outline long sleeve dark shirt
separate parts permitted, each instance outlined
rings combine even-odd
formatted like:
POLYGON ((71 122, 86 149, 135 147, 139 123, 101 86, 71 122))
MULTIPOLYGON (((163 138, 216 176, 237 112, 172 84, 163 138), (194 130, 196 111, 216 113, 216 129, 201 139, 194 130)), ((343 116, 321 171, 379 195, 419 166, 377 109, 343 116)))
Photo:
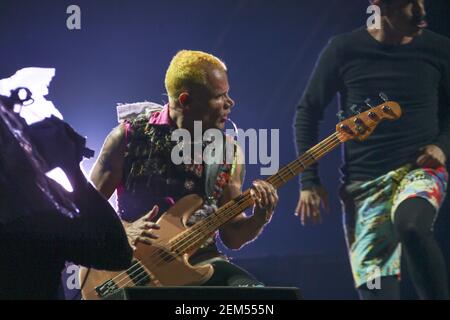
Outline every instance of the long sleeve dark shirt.
MULTIPOLYGON (((323 117, 324 111, 336 93, 339 93, 340 107, 348 118, 351 114, 350 108, 353 104, 362 105, 368 97, 374 106, 382 102, 377 95, 383 91, 390 99, 399 103, 402 108, 402 115, 397 121, 382 121, 368 139, 362 142, 349 141, 344 144, 343 164, 341 171, 344 181, 373 179, 406 163, 414 162, 421 147, 430 144, 438 145, 448 157, 450 152, 450 39, 427 30, 407 44, 401 45, 385 45, 374 39, 364 27, 352 32, 333 37, 320 55, 306 89, 296 109, 295 126, 295 136, 298 154, 302 154, 317 142, 319 124, 323 117)), ((306 188, 320 184, 317 167, 316 164, 306 170, 301 176, 302 187, 306 188)))

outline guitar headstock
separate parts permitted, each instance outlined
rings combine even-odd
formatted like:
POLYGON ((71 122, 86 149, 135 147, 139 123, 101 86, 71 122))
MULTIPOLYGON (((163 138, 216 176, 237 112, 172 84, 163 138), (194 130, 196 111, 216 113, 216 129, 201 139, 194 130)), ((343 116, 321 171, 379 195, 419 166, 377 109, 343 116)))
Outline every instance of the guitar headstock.
POLYGON ((398 119, 401 115, 401 107, 397 102, 391 101, 386 101, 379 105, 371 108, 354 116, 339 122, 336 126, 337 135, 340 141, 343 142, 350 140, 354 140, 363 141, 370 135, 379 123, 384 120, 393 120, 398 119))

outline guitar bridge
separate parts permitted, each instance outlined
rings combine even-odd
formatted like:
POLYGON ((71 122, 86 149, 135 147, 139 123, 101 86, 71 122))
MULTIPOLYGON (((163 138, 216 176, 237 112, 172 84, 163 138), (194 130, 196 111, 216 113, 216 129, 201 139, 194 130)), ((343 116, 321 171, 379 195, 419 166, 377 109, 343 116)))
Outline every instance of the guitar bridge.
POLYGON ((132 266, 126 270, 126 274, 127 274, 130 280, 127 278, 120 280, 116 283, 113 279, 107 281, 95 288, 95 290, 100 298, 104 298, 114 293, 120 289, 124 287, 139 286, 144 286, 150 283, 153 277, 149 274, 138 260, 133 260, 132 266))
POLYGON ((116 283, 112 280, 108 280, 99 286, 95 288, 95 290, 100 298, 104 298, 109 295, 117 291, 119 288, 116 283))

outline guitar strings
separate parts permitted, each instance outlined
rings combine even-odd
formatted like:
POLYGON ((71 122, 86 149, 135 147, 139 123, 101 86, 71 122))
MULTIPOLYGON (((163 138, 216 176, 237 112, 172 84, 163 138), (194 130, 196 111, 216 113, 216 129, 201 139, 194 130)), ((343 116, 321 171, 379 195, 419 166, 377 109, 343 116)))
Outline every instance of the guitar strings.
MULTIPOLYGON (((280 186, 285 182, 284 178, 291 179, 288 177, 282 177, 286 168, 291 166, 295 171, 301 167, 306 168, 317 160, 309 153, 316 153, 319 158, 340 144, 339 133, 335 132, 320 143, 316 145, 292 162, 282 168, 279 172, 268 179, 272 178, 280 180, 280 186), (303 164, 308 160, 307 156, 314 161, 310 164, 303 164)), ((199 227, 195 228, 195 225, 175 238, 175 241, 169 241, 169 245, 177 245, 191 235, 187 232, 193 233, 197 231, 197 235, 192 238, 190 242, 187 241, 176 249, 174 251, 182 251, 187 249, 181 249, 187 245, 187 248, 199 242, 208 237, 211 232, 208 227, 214 226, 214 221, 209 216, 203 220, 208 220, 199 227), (200 233, 207 231, 207 235, 200 233), (205 226, 206 230, 200 229, 205 226)), ((133 283, 133 278, 137 278, 148 272, 142 267, 138 268, 129 274, 127 271, 137 266, 141 261, 137 261, 125 271, 109 280, 112 281, 118 286, 126 287, 128 285, 133 283), (121 282, 125 281, 127 277, 131 278, 122 286, 121 282), (123 275, 124 277, 116 282, 115 280, 123 275), (137 271, 141 271, 138 275, 134 275, 137 271)), ((248 191, 242 193, 243 197, 237 202, 230 201, 229 209, 225 204, 222 214, 223 217, 239 208, 241 212, 246 208, 253 203, 248 191), (247 204, 248 201, 252 203, 247 204)), ((160 259, 155 261, 152 265, 156 266, 166 258, 171 256, 174 253, 179 256, 180 253, 176 252, 168 253, 163 252, 160 259)), ((134 283, 137 285, 146 278, 144 278, 134 283)), ((153 258, 159 254, 155 252, 152 256, 153 258)), ((225 218, 230 220, 234 215, 225 218)), ((287 176, 292 175, 292 173, 287 172, 287 176)), ((173 251, 174 247, 171 248, 173 251)))
MULTIPOLYGON (((317 145, 308 150, 307 152, 313 152, 320 151, 317 153, 319 157, 336 146, 341 142, 337 137, 338 137, 337 133, 334 133, 317 145), (332 143, 337 143, 334 147, 332 143)), ((120 280, 116 283, 117 285, 127 279, 127 275, 132 279, 123 285, 124 287, 133 282, 133 278, 137 278, 147 272, 141 268, 138 268, 129 275, 127 271, 133 268, 138 265, 140 261, 138 261, 125 271, 110 280, 115 281, 119 276, 124 275, 124 278, 120 280), (134 277, 134 274, 139 271, 142 271, 138 275, 134 277)), ((305 155, 299 157, 290 164, 284 167, 278 174, 273 176, 283 182, 283 178, 277 175, 281 174, 283 170, 290 165, 295 166, 305 167, 301 160, 307 156, 311 157, 311 155, 307 153, 303 154, 305 155)), ((239 202, 232 203, 228 206, 233 207, 238 207, 236 208, 232 208, 231 212, 242 207, 246 208, 249 204, 245 203, 249 200, 252 202, 250 197, 248 195, 243 197, 239 202)), ((195 244, 200 240, 202 241, 209 236, 209 234, 206 236, 200 233, 193 238, 190 245, 195 244)), ((154 265, 157 265, 172 254, 169 253, 163 253, 162 258, 154 262, 154 265)), ((144 279, 140 279, 135 285, 136 285, 144 279)), ((157 253, 154 253, 153 256, 157 256, 157 253)), ((206 225, 211 224, 209 221, 206 225)), ((228 207, 225 211, 230 209, 228 207)), ((315 161, 314 157, 311 158, 315 161)), ((204 230, 200 230, 199 232, 204 230)))
MULTIPOLYGON (((336 140, 337 134, 335 133, 326 139, 319 144, 307 151, 312 152, 319 151, 318 153, 319 157, 326 153, 329 148, 333 148, 338 145, 341 141, 337 138, 336 140), (336 145, 330 147, 334 142, 336 145)), ((252 199, 247 196, 243 197, 239 202, 230 204, 230 207, 238 207, 236 208, 232 208, 231 212, 242 207, 247 208, 251 203, 247 204, 246 202, 252 199)), ((135 277, 137 278, 147 272, 144 270, 139 270, 143 267, 138 268, 130 274, 124 272, 129 275, 131 279, 123 285, 125 286, 132 282, 133 282, 133 276, 137 271, 143 271, 135 277)), ((306 167, 300 160, 307 156, 311 157, 311 155, 307 153, 293 161, 290 165, 297 166, 306 167)), ((204 234, 199 234, 193 238, 190 245, 195 244, 200 240, 203 241, 203 239, 208 237, 209 235, 205 236, 204 234)), ((154 262, 154 265, 157 265, 172 254, 168 253, 163 253, 166 255, 162 255, 161 254, 162 258, 154 262)), ((284 182, 282 177, 274 175, 273 177, 277 178, 283 182, 284 182)), ((129 270, 139 264, 139 261, 134 264, 127 270, 129 270)), ((118 281, 117 284, 126 280, 126 274, 123 279, 118 281)), ((125 273, 121 273, 111 280, 113 280, 125 273)), ((137 285, 144 279, 139 280, 135 285, 137 285)), ((282 169, 281 171, 277 174, 282 174, 282 169)), ((316 160, 312 157, 314 162, 316 160)), ((209 222, 205 225, 208 226, 209 222)), ((154 257, 157 253, 153 254, 154 257)), ((228 211, 231 208, 227 208, 228 211)))
MULTIPOLYGON (((227 212, 230 208, 228 208, 238 203, 230 201, 230 203, 227 207, 227 204, 220 209, 219 208, 218 214, 209 216, 203 220, 204 222, 201 226, 196 228, 195 226, 188 231, 191 233, 196 232, 200 233, 202 237, 208 237, 203 234, 206 233, 210 233, 214 231, 216 226, 214 225, 218 220, 215 218, 219 218, 221 224, 222 222, 222 217, 225 216, 225 221, 233 217, 226 216, 227 212), (207 227, 212 226, 212 230, 203 228, 205 226, 207 227)), ((281 170, 276 174, 268 178, 267 181, 271 180, 271 178, 280 180, 280 185, 290 178, 289 175, 295 176, 299 173, 293 173, 291 169, 297 170, 300 166, 304 168, 307 166, 302 161, 298 161, 303 157, 300 157, 287 165, 281 170), (285 176, 286 173, 288 177, 285 176)), ((185 238, 190 236, 190 234, 183 235, 182 233, 169 243, 175 246, 180 242, 184 242, 185 238)), ((341 142, 336 139, 336 135, 331 135, 329 138, 331 139, 335 139, 336 146, 341 142)), ((243 196, 241 200, 245 202, 247 196, 247 191, 242 194, 243 196)), ((320 149, 326 148, 330 148, 330 144, 326 142, 320 149)), ((310 155, 305 154, 305 156, 310 156, 315 163, 316 159, 310 155)), ((273 184, 278 184, 275 180, 273 184)), ((236 210, 233 207, 232 211, 236 210)), ((274 186, 277 188, 280 186, 274 186)), ((320 154, 319 156, 324 155, 320 154)))

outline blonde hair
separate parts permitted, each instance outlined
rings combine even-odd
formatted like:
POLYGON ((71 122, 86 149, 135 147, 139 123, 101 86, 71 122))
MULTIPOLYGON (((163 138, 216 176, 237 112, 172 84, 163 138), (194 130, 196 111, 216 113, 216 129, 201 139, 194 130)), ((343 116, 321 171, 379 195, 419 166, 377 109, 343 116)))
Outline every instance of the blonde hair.
POLYGON ((226 71, 226 65, 218 58, 210 54, 201 51, 181 50, 173 57, 166 73, 165 80, 165 85, 169 99, 178 99, 178 97, 183 90, 189 90, 201 86, 207 86, 207 68, 211 67, 226 71))

